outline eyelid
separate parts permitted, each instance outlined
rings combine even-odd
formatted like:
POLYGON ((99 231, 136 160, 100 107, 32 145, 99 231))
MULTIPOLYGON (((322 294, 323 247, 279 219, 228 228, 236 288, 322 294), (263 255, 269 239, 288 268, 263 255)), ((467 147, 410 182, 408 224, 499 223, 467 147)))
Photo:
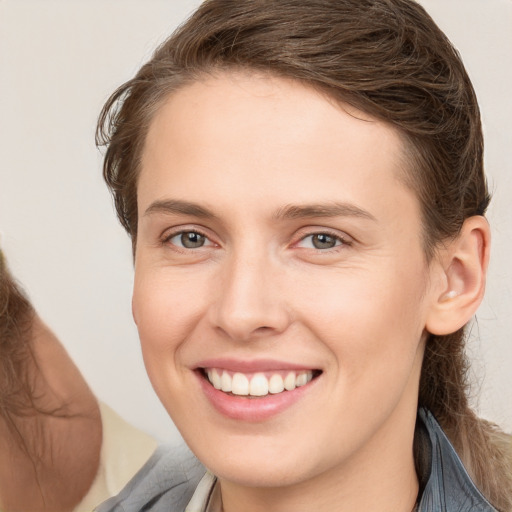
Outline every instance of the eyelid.
POLYGON ((168 244, 181 251, 188 251, 202 249, 203 247, 207 247, 218 246, 219 244, 214 241, 212 236, 208 234, 207 230, 201 228, 196 225, 180 225, 167 229, 161 234, 160 238, 160 242, 163 246, 168 244), (209 242, 207 245, 199 247, 200 248, 191 249, 179 246, 170 242, 171 239, 184 233, 196 233, 204 237, 209 242))
POLYGON ((332 237, 341 242, 340 244, 328 249, 311 249, 320 252, 327 252, 336 250, 346 246, 350 246, 355 242, 354 238, 345 233, 329 228, 318 226, 319 227, 313 226, 312 227, 302 228, 297 234, 296 241, 292 243, 294 247, 297 247, 299 243, 309 237, 322 234, 332 237))

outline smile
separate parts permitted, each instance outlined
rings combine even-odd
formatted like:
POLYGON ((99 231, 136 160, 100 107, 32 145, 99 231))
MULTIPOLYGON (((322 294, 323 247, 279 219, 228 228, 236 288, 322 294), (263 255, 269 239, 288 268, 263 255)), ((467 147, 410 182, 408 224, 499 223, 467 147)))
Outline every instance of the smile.
POLYGON ((215 389, 238 396, 244 396, 263 397, 271 394, 275 395, 288 391, 292 391, 297 388, 307 384, 315 377, 315 372, 311 370, 295 371, 265 372, 252 373, 230 372, 226 370, 215 368, 205 368, 204 373, 209 381, 215 389))
POLYGON ((298 403, 304 403, 308 396, 313 396, 322 380, 323 370, 276 360, 244 360, 224 358, 201 361, 193 370, 204 396, 217 413, 227 419, 252 423, 261 423, 279 416, 298 403))

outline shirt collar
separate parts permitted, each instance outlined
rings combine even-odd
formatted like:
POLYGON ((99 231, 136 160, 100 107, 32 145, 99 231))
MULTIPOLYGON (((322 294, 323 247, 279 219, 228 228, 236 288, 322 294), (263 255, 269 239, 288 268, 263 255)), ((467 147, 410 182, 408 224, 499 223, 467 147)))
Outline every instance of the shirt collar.
POLYGON ((220 487, 216 485, 217 481, 216 477, 211 473, 208 470, 199 483, 192 497, 185 510, 185 512, 222 512, 222 501, 220 493, 220 487))
POLYGON ((432 510, 456 510, 462 512, 497 512, 478 489, 467 472, 453 446, 431 412, 424 408, 420 408, 418 412, 418 418, 415 441, 419 449, 416 458, 417 468, 420 484, 423 489, 418 508, 419 512, 424 512, 432 510))

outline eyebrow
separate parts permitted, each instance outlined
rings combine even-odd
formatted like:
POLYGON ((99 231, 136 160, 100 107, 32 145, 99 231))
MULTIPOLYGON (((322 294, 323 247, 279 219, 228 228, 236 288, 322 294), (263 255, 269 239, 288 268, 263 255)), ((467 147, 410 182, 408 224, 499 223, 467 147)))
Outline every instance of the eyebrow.
POLYGON ((377 220, 371 213, 352 204, 340 202, 297 205, 288 205, 278 209, 272 217, 276 220, 297 219, 304 218, 333 217, 354 217, 377 221, 377 220))
POLYGON ((217 217, 209 209, 192 202, 171 199, 169 200, 159 200, 155 201, 145 210, 144 215, 145 216, 157 213, 177 214, 195 216, 195 217, 211 219, 217 217))
MULTIPOLYGON (((297 205, 287 205, 276 210, 272 216, 273 220, 291 220, 305 218, 336 217, 353 217, 367 219, 374 221, 378 220, 371 213, 352 204, 340 202, 333 202, 331 203, 321 203, 297 205)), ((144 212, 144 216, 150 215, 156 213, 188 215, 206 219, 213 219, 218 217, 211 210, 196 203, 179 200, 170 199, 168 200, 158 200, 153 202, 144 212)))

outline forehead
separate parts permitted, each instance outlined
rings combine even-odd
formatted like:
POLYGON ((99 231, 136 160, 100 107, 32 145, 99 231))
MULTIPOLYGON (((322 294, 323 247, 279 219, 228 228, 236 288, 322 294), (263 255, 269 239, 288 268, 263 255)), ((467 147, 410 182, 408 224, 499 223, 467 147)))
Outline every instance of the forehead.
POLYGON ((406 191, 402 182, 404 149, 401 137, 394 128, 348 105, 338 103, 318 91, 292 80, 247 73, 221 73, 187 85, 170 95, 158 110, 150 125, 143 154, 138 198, 141 209, 167 188, 177 199, 188 199, 197 194, 200 200, 233 202, 236 197, 244 196, 247 205, 260 202, 264 196, 267 204, 283 202, 297 203, 351 199, 386 202, 395 201, 397 190, 406 191))
MULTIPOLYGON (((187 82, 171 93, 161 103, 150 124, 148 139, 154 138, 164 125, 169 132, 172 123, 176 129, 174 135, 187 136, 191 133, 198 134, 202 128, 223 136, 228 131, 220 132, 219 127, 226 129, 233 128, 242 135, 241 130, 245 128, 264 130, 286 128, 284 135, 308 138, 313 143, 321 137, 313 137, 319 125, 323 125, 328 129, 331 124, 351 123, 351 130, 364 131, 368 134, 375 130, 388 134, 387 139, 394 145, 401 145, 400 137, 396 129, 349 104, 335 99, 324 90, 318 90, 311 85, 294 80, 255 71, 218 71, 212 74, 205 74, 193 82, 187 82), (216 130, 211 130, 208 120, 214 120, 216 130), (290 124, 290 121, 299 121, 299 124, 290 124)), ((326 137, 327 129, 320 134, 326 143, 330 142, 331 137, 326 137)), ((213 133, 207 133, 204 139, 205 144, 212 137, 213 133)), ((257 136, 254 130, 250 135, 257 136)), ((337 140, 341 145, 344 140, 337 140)))

